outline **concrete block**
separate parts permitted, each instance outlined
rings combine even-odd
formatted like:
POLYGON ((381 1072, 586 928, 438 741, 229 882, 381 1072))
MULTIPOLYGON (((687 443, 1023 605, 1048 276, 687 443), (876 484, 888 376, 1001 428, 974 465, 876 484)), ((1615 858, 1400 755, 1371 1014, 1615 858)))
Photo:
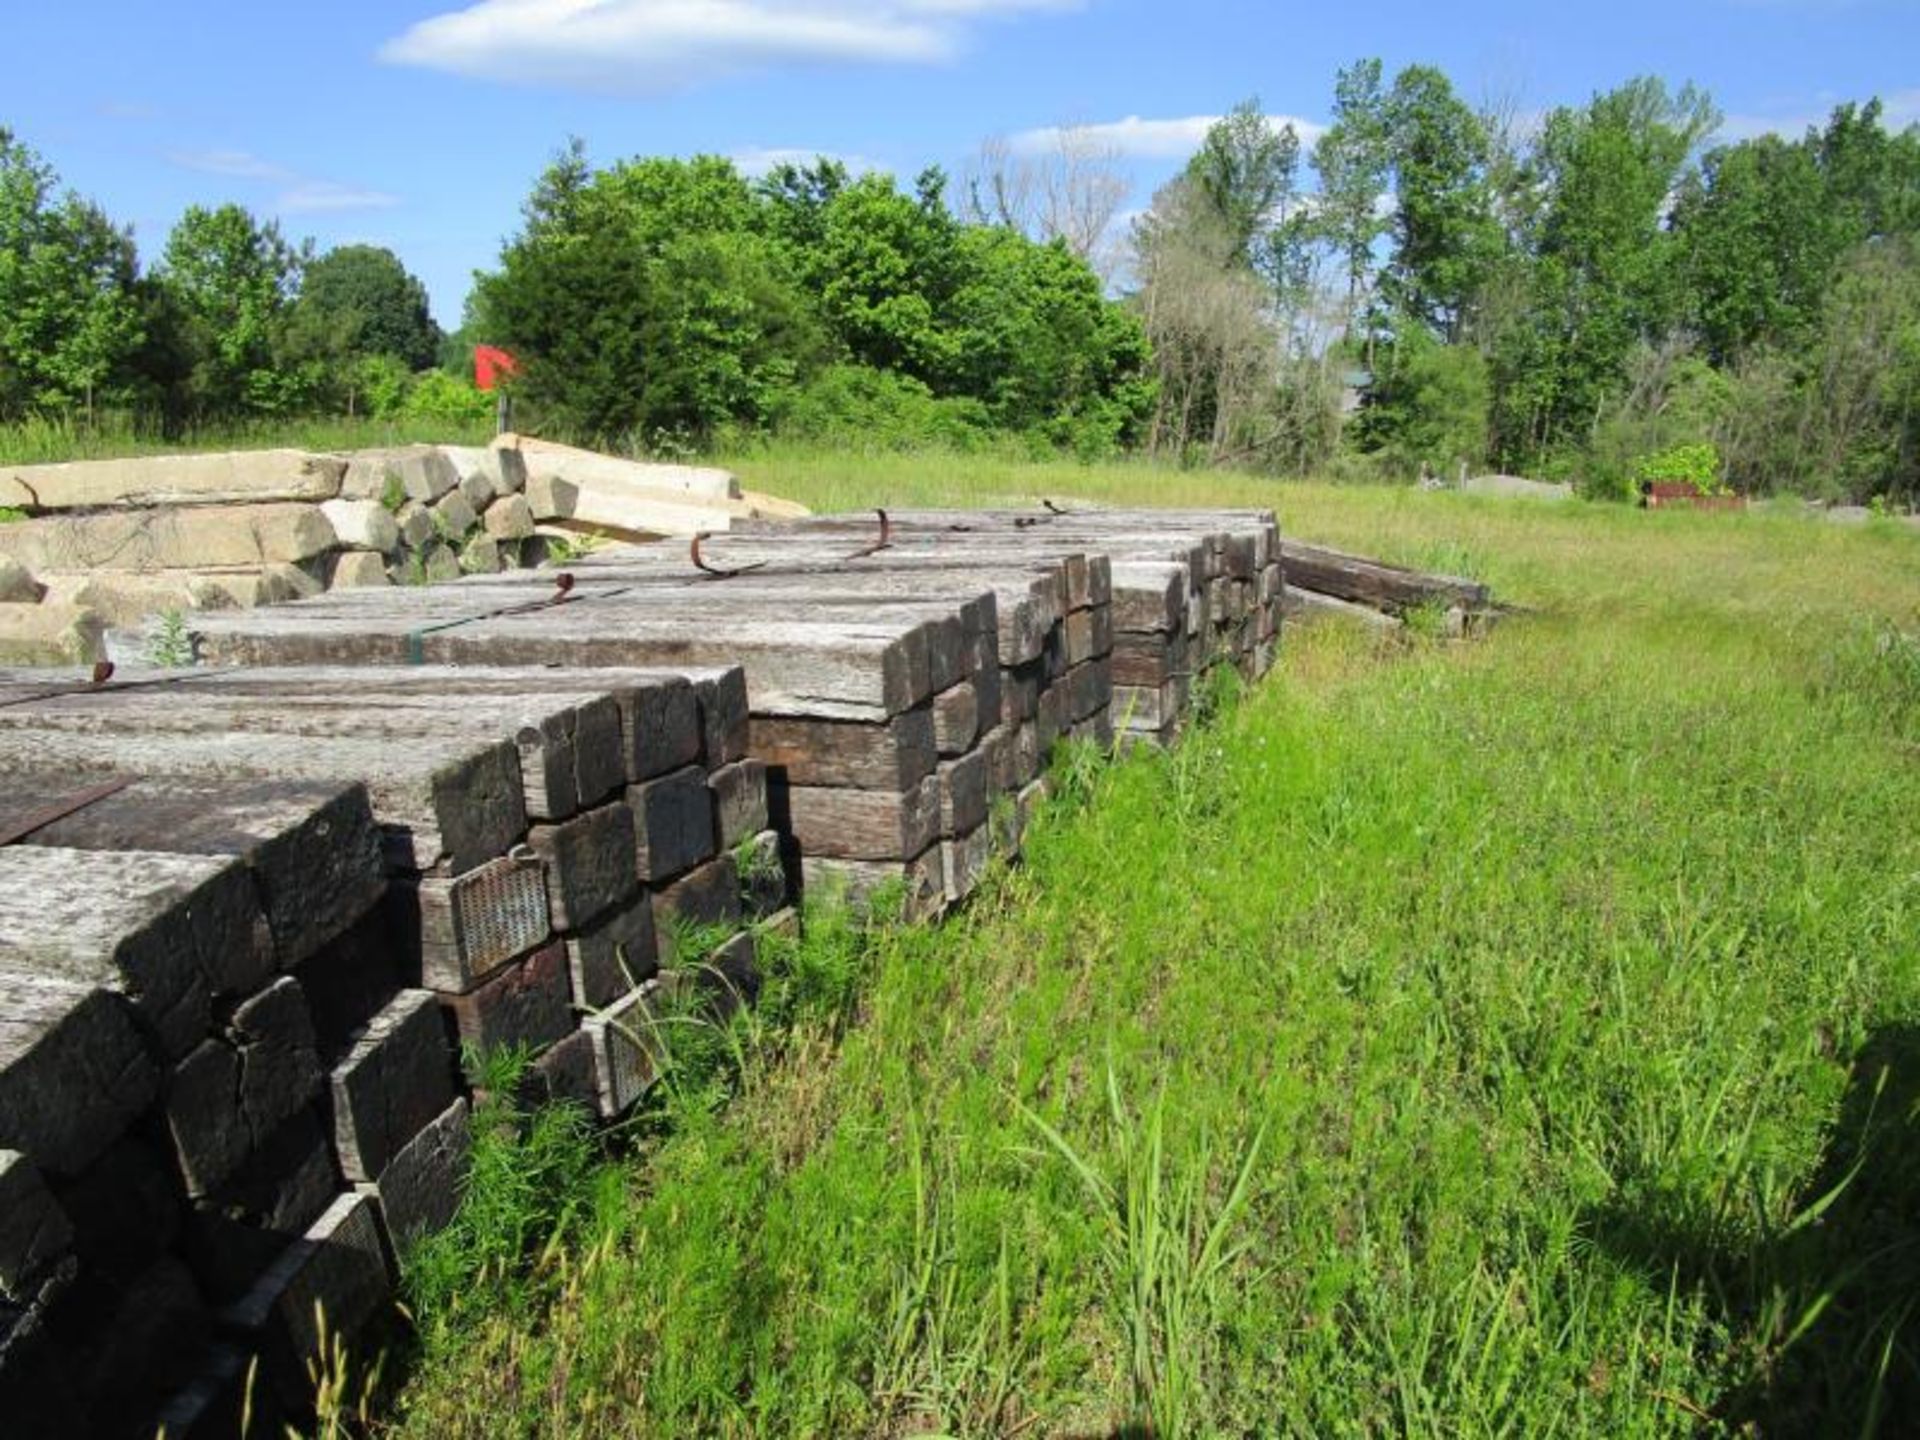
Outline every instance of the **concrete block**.
POLYGON ((385 559, 381 555, 368 551, 347 551, 337 556, 333 564, 328 588, 335 590, 388 586, 391 582, 385 559))
POLYGON ((408 501, 400 507, 395 516, 401 542, 407 549, 419 549, 436 536, 432 510, 417 501, 408 501))
POLYGON ((478 525, 478 514, 457 489, 444 495, 431 506, 436 531, 443 541, 457 548, 478 525))
POLYGON ((334 499, 321 504, 321 511, 333 528, 339 544, 344 547, 385 553, 397 550, 401 543, 400 528, 393 515, 376 499, 334 499))
POLYGON ((166 506, 325 500, 339 493, 347 466, 340 458, 284 449, 148 456, 25 466, 0 466, 0 504, 44 510, 91 509, 110 506, 166 506))
POLYGON ((579 501, 579 487, 554 474, 529 475, 525 487, 525 495, 535 520, 542 522, 572 518, 579 501))
MULTIPOLYGON (((525 485, 525 466, 517 451, 494 446, 472 447, 443 445, 439 448, 452 466, 464 491, 484 483, 489 499, 519 490, 525 485)), ((477 509, 485 503, 475 501, 477 509)))
POLYGON ((533 537, 535 522, 531 507, 523 495, 511 494, 497 499, 485 509, 482 520, 486 533, 498 541, 519 541, 533 537))
POLYGON ((317 505, 268 504, 129 511, 52 517, 13 522, 0 527, 0 550, 31 570, 131 570, 180 569, 303 561, 325 553, 337 545, 333 528, 317 505))
POLYGON ((37 604, 47 596, 47 587, 39 582, 25 567, 8 556, 0 555, 0 604, 37 604))
POLYGON ((89 666, 104 657, 105 619, 93 609, 79 605, 56 603, 0 602, 0 664, 32 666, 89 666))
POLYGON ((476 533, 469 538, 461 548, 459 558, 462 571, 468 574, 494 574, 506 567, 499 542, 484 533, 476 533))
POLYGON ((391 497, 403 497, 427 504, 457 487, 459 477, 452 463, 439 450, 431 446, 417 445, 390 449, 358 452, 349 457, 340 492, 344 498, 381 500, 391 497))

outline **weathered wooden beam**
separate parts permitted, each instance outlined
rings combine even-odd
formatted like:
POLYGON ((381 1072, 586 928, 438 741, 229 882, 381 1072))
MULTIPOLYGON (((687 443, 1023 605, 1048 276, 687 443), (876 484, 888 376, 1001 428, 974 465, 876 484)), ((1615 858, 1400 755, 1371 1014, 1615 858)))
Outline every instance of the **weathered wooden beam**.
POLYGON ((11 846, 0 849, 0 976, 46 975, 123 994, 149 1025, 163 1053, 177 1060, 210 1032, 214 999, 248 993, 270 974, 273 955, 246 867, 229 857, 11 846))
POLYGON ((1424 605, 1477 610, 1488 608, 1492 599, 1486 585, 1465 578, 1420 572, 1392 566, 1341 551, 1285 539, 1278 550, 1286 587, 1303 589, 1399 615, 1424 605))
POLYGON ((810 856, 900 861, 920 854, 940 837, 941 791, 938 777, 929 777, 906 791, 866 790, 788 785, 786 795, 789 827, 805 854, 810 856))
MULTIPOLYGON (((22 837, 18 844, 95 851, 145 851, 238 858, 251 870, 261 909, 273 938, 275 964, 284 969, 300 962, 343 932, 375 904, 385 887, 379 835, 364 786, 357 783, 322 783, 275 780, 207 781, 145 776, 22 837)), ((30 812, 56 807, 80 787, 71 773, 24 768, 13 772, 0 799, 0 829, 9 829, 30 812)))
POLYGON ((525 834, 527 822, 517 751, 510 738, 483 745, 456 740, 422 739, 400 746, 381 740, 233 733, 198 735, 119 733, 94 734, 0 729, 0 771, 59 768, 77 775, 140 774, 209 779, 286 779, 306 781, 363 780, 382 829, 388 865, 399 870, 428 871, 441 864, 456 874, 502 855, 525 834))
POLYGON ((0 1146, 25 1153, 46 1170, 75 1175, 97 1158, 158 1095, 161 1070, 125 999, 97 987, 33 970, 0 971, 0 1146))
POLYGON ((936 759, 936 732, 931 709, 924 705, 877 722, 755 714, 751 726, 751 751, 790 784, 907 791, 933 772, 936 759))

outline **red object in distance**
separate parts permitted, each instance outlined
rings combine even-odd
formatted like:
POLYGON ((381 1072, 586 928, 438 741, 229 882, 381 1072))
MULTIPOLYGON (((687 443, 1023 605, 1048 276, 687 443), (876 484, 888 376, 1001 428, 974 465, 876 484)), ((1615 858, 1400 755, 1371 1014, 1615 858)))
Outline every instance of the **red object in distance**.
POLYGON ((516 359, 510 352, 498 347, 484 344, 474 346, 474 374, 477 388, 483 391, 493 391, 501 381, 517 374, 519 367, 516 359))

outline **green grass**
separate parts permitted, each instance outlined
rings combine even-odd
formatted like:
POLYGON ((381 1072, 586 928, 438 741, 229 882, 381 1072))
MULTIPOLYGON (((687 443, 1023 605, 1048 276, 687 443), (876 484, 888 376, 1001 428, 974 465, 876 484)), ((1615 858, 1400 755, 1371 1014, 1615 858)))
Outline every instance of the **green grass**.
POLYGON ((492 419, 469 424, 427 419, 371 420, 339 417, 289 420, 234 421, 196 427, 176 435, 164 435, 156 425, 113 414, 90 424, 72 418, 36 419, 0 424, 0 464, 36 464, 180 452, 286 447, 326 453, 420 442, 483 444, 495 433, 492 419))
POLYGON ((725 1082, 679 1104, 636 1159, 600 1173, 592 1216, 545 1260, 536 1302, 473 1300, 438 1319, 392 1424, 406 1435, 1699 1434, 1893 1433, 1920 1401, 1911 1308, 1920 1289, 1920 929, 1920 665, 1920 540, 1900 529, 1845 531, 1784 518, 1665 515, 1110 469, 808 459, 746 472, 756 486, 830 504, 964 503, 1045 494, 1278 506, 1291 532, 1474 572, 1535 612, 1472 646, 1388 645, 1340 628, 1289 635, 1281 669, 1169 758, 1141 757, 1098 772, 1033 835, 1027 860, 946 926, 857 934, 840 922, 781 962, 785 989, 725 1082))

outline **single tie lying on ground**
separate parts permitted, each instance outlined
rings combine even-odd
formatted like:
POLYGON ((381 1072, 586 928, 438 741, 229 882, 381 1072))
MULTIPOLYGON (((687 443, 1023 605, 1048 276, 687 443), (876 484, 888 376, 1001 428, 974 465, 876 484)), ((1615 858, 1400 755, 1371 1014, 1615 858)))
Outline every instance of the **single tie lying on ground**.
POLYGON ((0 671, 0 1433, 151 1433, 157 1415, 176 1437, 230 1430, 248 1365, 260 1358, 255 1415, 306 1404, 316 1301, 349 1333, 387 1303, 397 1248, 448 1220, 457 1201, 472 1101, 460 1050, 530 1046, 533 1094, 577 1100, 608 1120, 630 1111, 656 1073, 650 1014, 703 979, 718 1000, 754 990, 754 935, 792 928, 796 890, 833 890, 861 903, 883 882, 904 882, 909 913, 933 914, 971 893, 994 853, 1015 853, 1059 740, 1173 742, 1200 672, 1220 663, 1257 678, 1272 665, 1283 606, 1282 547, 1270 512, 919 512, 746 525, 703 544, 620 547, 553 571, 328 595, 282 607, 193 616, 199 668, 92 682, 47 672, 0 671))

